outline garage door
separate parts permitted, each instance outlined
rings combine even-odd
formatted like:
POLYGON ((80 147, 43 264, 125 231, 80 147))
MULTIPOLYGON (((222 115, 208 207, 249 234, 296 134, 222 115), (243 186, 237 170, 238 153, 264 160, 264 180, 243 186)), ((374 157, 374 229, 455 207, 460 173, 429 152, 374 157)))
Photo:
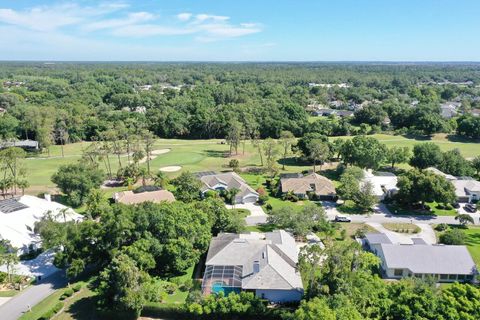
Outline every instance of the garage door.
POLYGON ((243 199, 243 203, 255 203, 257 201, 257 197, 255 196, 248 196, 243 199))

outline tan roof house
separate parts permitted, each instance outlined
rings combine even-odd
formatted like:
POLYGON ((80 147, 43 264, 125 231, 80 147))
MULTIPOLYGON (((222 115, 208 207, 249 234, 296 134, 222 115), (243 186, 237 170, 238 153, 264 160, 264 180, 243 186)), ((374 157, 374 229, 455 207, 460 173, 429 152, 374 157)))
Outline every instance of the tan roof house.
POLYGON ((135 193, 132 191, 127 191, 119 192, 115 193, 114 198, 115 202, 120 203, 132 205, 130 204, 137 204, 145 202, 150 202, 159 203, 164 201, 171 202, 175 201, 174 195, 170 192, 166 190, 155 190, 157 191, 143 192, 139 193, 135 193))
POLYGON ((291 177, 287 176, 280 179, 280 188, 282 193, 286 193, 290 191, 300 198, 307 198, 309 194, 313 194, 322 200, 332 200, 336 197, 336 193, 335 188, 333 184, 330 180, 323 176, 319 175, 315 173, 313 173, 303 176, 300 175, 295 177, 291 177))

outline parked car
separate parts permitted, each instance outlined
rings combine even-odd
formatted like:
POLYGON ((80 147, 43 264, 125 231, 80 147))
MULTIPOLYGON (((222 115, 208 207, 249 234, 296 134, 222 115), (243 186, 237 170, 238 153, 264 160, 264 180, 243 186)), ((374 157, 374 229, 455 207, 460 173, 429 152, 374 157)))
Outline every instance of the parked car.
POLYGON ((351 219, 349 217, 340 215, 336 215, 338 216, 335 216, 335 220, 333 221, 338 222, 351 222, 351 219))
POLYGON ((469 212, 474 213, 477 211, 477 206, 478 205, 469 203, 464 206, 464 209, 469 212))
POLYGON ((456 202, 452 204, 453 208, 458 209, 460 208, 460 204, 457 202, 456 202))

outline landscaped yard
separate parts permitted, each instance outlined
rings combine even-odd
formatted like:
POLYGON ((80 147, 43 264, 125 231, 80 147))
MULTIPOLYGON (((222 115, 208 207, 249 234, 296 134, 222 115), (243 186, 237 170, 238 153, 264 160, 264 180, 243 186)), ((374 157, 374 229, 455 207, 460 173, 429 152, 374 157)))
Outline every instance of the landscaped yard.
POLYGON ((427 206, 429 206, 430 210, 429 212, 425 211, 421 211, 401 208, 392 204, 387 204, 387 207, 392 214, 399 215, 405 215, 409 216, 414 215, 425 215, 448 216, 456 216, 458 212, 454 209, 441 209, 437 208, 438 204, 434 202, 432 203, 427 203, 427 206))
POLYGON ((413 234, 418 233, 422 230, 418 226, 414 224, 404 223, 384 223, 381 225, 387 229, 394 232, 402 233, 406 233, 413 234))

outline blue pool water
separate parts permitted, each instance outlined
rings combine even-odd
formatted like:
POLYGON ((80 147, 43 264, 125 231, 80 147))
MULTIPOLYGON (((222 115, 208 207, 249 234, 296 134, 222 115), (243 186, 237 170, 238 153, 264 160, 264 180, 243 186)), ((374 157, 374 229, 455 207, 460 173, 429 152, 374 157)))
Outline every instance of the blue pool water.
POLYGON ((224 292, 225 295, 227 295, 232 292, 238 293, 240 292, 240 288, 234 288, 226 286, 225 286, 223 282, 216 282, 212 284, 212 293, 215 293, 224 292))

